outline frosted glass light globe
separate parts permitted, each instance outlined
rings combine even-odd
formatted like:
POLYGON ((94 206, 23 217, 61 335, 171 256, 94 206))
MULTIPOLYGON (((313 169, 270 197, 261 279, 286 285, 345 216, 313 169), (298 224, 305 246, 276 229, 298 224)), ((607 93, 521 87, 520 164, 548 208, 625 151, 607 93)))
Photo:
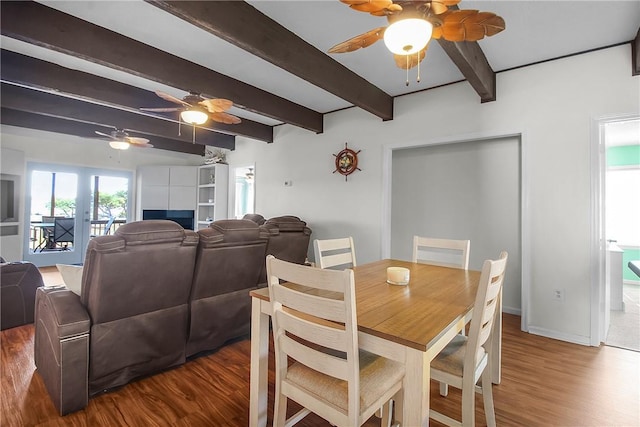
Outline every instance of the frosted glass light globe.
POLYGON ((386 28, 384 35, 384 41, 387 47, 392 53, 400 55, 408 55, 416 53, 423 49, 429 41, 432 35, 433 25, 425 19, 411 18, 396 21, 386 28))

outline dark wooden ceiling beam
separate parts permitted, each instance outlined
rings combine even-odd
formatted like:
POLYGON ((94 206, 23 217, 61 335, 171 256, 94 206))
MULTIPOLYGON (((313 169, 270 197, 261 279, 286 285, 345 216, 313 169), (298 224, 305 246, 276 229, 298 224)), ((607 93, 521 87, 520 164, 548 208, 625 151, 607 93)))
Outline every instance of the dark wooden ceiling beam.
POLYGON ((238 107, 316 132, 323 132, 323 118, 322 114, 260 89, 211 70, 205 67, 175 56, 112 31, 32 1, 6 2, 0 2, 0 30, 3 35, 74 56, 186 91, 194 90, 201 93, 232 100, 238 107))
POLYGON ((637 76, 635 75, 640 75, 640 27, 635 38, 631 43, 632 49, 632 75, 637 76))
MULTIPOLYGON (((101 130, 108 133, 110 129, 98 129, 98 125, 85 123, 76 121, 5 108, 0 108, 0 121, 3 125, 7 125, 25 128, 76 136, 85 138, 89 141, 99 143, 106 143, 106 140, 98 138, 94 131, 101 130)), ((202 156, 204 156, 206 147, 204 145, 188 143, 155 136, 152 142, 154 149, 160 149, 202 156)))
POLYGON ((385 120, 393 120, 393 98, 380 89, 331 58, 249 4, 243 1, 184 1, 144 0, 170 13, 303 79, 385 120))
MULTIPOLYGON (((2 80, 26 85, 32 87, 55 91, 72 97, 112 106, 129 107, 134 113, 141 107, 173 107, 177 105, 163 100, 152 92, 102 77, 67 68, 45 61, 2 49, 0 59, 1 66, 0 71, 2 80)), ((273 127, 249 120, 243 119, 242 123, 235 125, 227 125, 211 121, 203 128, 235 135, 239 135, 269 143, 273 141, 273 127)))
MULTIPOLYGON (((458 68, 480 97, 482 103, 496 100, 496 76, 478 42, 453 42, 447 41, 441 38, 438 42, 445 52, 458 68)), ((458 5, 451 5, 448 10, 459 10, 458 5)))
POLYGON ((438 39, 439 44, 454 63, 481 98, 481 102, 488 102, 496 100, 496 77, 495 73, 491 68, 482 50, 477 42, 452 42, 441 39, 438 39))
MULTIPOLYGON (((56 95, 2 82, 0 92, 3 107, 17 110, 104 126, 121 128, 146 134, 188 143, 192 143, 192 127, 183 125, 180 137, 178 133, 178 123, 149 116, 141 115, 127 111, 56 95)), ((235 137, 227 134, 196 130, 196 144, 207 145, 235 150, 235 137)))

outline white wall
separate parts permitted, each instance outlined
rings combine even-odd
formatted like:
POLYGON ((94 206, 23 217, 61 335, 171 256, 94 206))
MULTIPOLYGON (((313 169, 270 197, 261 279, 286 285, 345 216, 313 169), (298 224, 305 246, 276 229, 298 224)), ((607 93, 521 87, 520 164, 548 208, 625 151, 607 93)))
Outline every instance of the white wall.
POLYGON ((307 221, 313 231, 312 239, 353 235, 359 264, 379 259, 384 250, 382 246, 383 184, 383 151, 390 145, 426 145, 444 140, 465 140, 470 135, 522 135, 525 216, 530 234, 523 236, 523 244, 530 256, 522 262, 530 286, 529 311, 530 331, 576 342, 589 343, 590 327, 590 132, 593 119, 611 114, 636 113, 640 111, 640 77, 631 77, 631 50, 629 44, 497 74, 497 101, 482 104, 470 85, 464 82, 395 99, 395 120, 385 122, 360 109, 354 108, 326 115, 323 135, 286 125, 276 128, 274 142, 270 145, 238 137, 235 151, 228 156, 231 166, 256 163, 256 211, 267 217, 282 214, 295 214, 307 221), (333 155, 343 148, 346 141, 352 149, 360 150, 360 172, 355 172, 346 183, 341 175, 334 174, 333 155), (556 303, 551 299, 555 288, 565 289, 565 303, 556 303), (293 180, 293 187, 284 187, 284 180, 293 180))
POLYGON ((481 270, 484 260, 490 258, 496 259, 502 250, 507 251, 509 255, 503 293, 503 311, 521 315, 521 213, 520 140, 516 137, 510 137, 394 150, 393 163, 390 240, 390 256, 395 259, 412 260, 413 235, 453 239, 470 240, 469 269, 481 270))
MULTIPOLYGON (((116 170, 125 170, 132 171, 135 177, 136 167, 142 165, 199 165, 203 163, 201 156, 173 152, 155 149, 134 148, 124 151, 118 151, 110 148, 107 142, 91 138, 84 138, 47 132, 2 125, 0 129, 0 154, 2 161, 2 172, 21 175, 21 184, 24 189, 26 162, 32 161, 92 167, 116 170)), ((0 251, 6 259, 13 261, 22 259, 24 200, 25 189, 21 194, 20 204, 21 228, 19 236, 5 236, 0 239, 0 251)), ((133 194, 130 199, 133 205, 137 195, 133 194)))
MULTIPOLYGON (((24 158, 24 152, 17 150, 5 149, 3 148, 0 153, 0 172, 13 175, 20 176, 18 186, 15 190, 21 196, 24 192, 25 181, 24 176, 25 165, 24 158)), ((0 237, 0 254, 6 261, 19 261, 22 257, 22 234, 20 233, 17 235, 8 235, 0 237)), ((24 198, 19 195, 18 202, 18 223, 13 222, 3 225, 18 225, 19 230, 23 223, 24 215, 24 198)))

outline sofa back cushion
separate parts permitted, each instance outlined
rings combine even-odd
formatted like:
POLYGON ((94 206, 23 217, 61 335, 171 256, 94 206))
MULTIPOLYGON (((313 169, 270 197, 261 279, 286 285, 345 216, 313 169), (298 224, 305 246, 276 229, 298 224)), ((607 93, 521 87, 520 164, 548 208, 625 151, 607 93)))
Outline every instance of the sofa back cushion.
POLYGON ((92 320, 91 332, 89 385, 91 393, 127 383, 130 379, 151 373, 184 362, 186 337, 188 326, 188 304, 193 276, 198 238, 195 232, 184 229, 175 222, 164 220, 149 220, 125 224, 117 229, 113 236, 99 236, 89 241, 83 270, 81 298, 92 320))
POLYGON ((209 228, 197 231, 200 236, 191 296, 191 315, 189 341, 187 348, 187 356, 206 350, 215 349, 229 339, 248 333, 250 324, 250 303, 249 290, 257 288, 261 280, 260 274, 266 258, 267 235, 254 221, 229 219, 216 221, 210 224, 209 228))

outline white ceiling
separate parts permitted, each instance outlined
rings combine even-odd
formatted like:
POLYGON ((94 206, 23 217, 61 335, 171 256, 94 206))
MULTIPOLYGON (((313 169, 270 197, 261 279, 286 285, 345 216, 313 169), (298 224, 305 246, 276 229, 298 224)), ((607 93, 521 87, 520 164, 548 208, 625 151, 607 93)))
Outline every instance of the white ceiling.
MULTIPOLYGON (((252 85, 319 112, 324 113, 347 107, 350 103, 317 87, 154 6, 139 0, 113 1, 39 1, 46 5, 96 24, 252 85)), ((494 12, 505 19, 507 28, 502 33, 479 42, 493 70, 497 72, 538 62, 627 42, 635 38, 640 22, 640 1, 558 1, 512 0, 486 1, 464 0, 458 5, 462 9, 477 9, 494 12)), ((310 1, 305 0, 279 1, 251 0, 250 4, 323 52, 339 42, 376 27, 386 25, 385 19, 354 11, 336 0, 310 1)), ((391 95, 396 96, 462 80, 463 76, 437 43, 431 43, 426 59, 421 65, 421 83, 415 81, 416 70, 410 70, 410 85, 405 86, 406 72, 396 67, 383 42, 378 42, 371 47, 350 53, 331 55, 334 59, 391 95)), ((160 90, 178 97, 185 96, 185 92, 93 63, 2 36, 0 43, 3 48, 150 90, 160 90)), ((270 125, 279 124, 275 120, 234 108, 233 114, 270 125)))

